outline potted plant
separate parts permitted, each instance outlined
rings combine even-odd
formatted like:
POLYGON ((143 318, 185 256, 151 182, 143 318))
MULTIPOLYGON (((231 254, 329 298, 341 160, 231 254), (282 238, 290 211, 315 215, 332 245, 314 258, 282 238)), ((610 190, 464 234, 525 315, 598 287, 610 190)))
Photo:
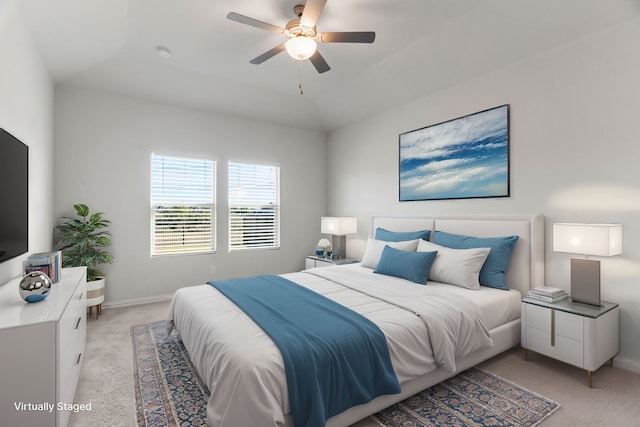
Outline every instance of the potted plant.
POLYGON ((112 263, 112 256, 104 249, 111 245, 110 233, 108 229, 110 221, 102 218, 103 212, 98 212, 91 214, 86 204, 75 204, 74 207, 76 211, 77 217, 62 217, 65 221, 56 227, 60 234, 60 240, 59 245, 62 251, 62 267, 70 267, 87 266, 87 307, 97 306, 97 318, 101 314, 104 295, 105 278, 102 272, 98 269, 98 265, 112 263))

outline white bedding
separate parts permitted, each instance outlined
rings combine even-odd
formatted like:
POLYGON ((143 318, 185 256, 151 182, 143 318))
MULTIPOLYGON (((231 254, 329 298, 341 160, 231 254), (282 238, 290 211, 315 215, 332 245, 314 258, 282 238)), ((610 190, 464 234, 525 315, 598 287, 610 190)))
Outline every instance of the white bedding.
MULTIPOLYGON (((431 281, 427 285, 436 289, 441 289, 445 292, 462 296, 475 302, 479 307, 483 315, 486 327, 490 330, 496 327, 520 318, 520 306, 522 295, 517 289, 510 289, 509 291, 481 286, 479 290, 471 290, 448 284, 431 281)), ((375 276, 372 269, 362 268, 360 263, 345 265, 340 268, 347 270, 359 270, 375 276)))
MULTIPOLYGON (((354 265, 315 269, 283 276, 330 298, 365 316, 377 324, 387 337, 393 366, 401 384, 441 367, 451 371, 455 368, 455 360, 490 344, 488 330, 499 324, 519 317, 519 293, 483 288, 479 291, 430 282, 428 286, 420 286, 404 280, 372 273, 370 269, 354 265), (429 337, 427 324, 445 322, 429 337), (478 323, 457 323, 460 316, 480 319, 478 323), (454 301, 453 305, 466 307, 460 312, 452 309, 449 301, 454 301), (347 279, 355 289, 336 284, 347 279), (433 347, 442 350, 433 355, 431 341, 439 343, 433 347), (448 352, 446 341, 451 338, 453 342, 448 352), (376 295, 384 300, 367 295, 361 291, 376 295), (410 310, 397 307, 406 305, 410 310)), ((283 362, 280 353, 269 337, 243 312, 214 288, 207 285, 178 289, 171 304, 168 320, 168 327, 176 327, 198 372, 211 391, 207 412, 210 426, 237 426, 241 425, 264 426, 283 425, 290 410, 283 362)))

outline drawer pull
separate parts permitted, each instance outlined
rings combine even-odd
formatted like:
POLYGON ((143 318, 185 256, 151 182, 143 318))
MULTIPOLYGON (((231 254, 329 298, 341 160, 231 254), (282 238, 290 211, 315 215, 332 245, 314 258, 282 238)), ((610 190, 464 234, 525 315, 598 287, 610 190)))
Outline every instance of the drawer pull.
POLYGON ((81 300, 83 299, 84 293, 83 291, 79 296, 78 299, 81 300))
POLYGON ((76 329, 78 329, 82 319, 82 317, 79 317, 77 321, 74 329, 78 330, 76 329))
POLYGON ((79 353, 77 356, 75 363, 75 365, 78 365, 79 364, 81 359, 82 353, 79 353))
POLYGON ((552 309, 551 312, 551 345, 552 347, 555 346, 555 310, 552 309))

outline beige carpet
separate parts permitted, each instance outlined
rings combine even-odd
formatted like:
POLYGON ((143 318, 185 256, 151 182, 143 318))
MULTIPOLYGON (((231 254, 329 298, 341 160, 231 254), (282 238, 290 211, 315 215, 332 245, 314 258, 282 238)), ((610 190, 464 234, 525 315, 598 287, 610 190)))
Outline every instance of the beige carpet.
MULTIPOLYGON (((547 426, 640 426, 640 376, 618 368, 602 367, 593 376, 593 389, 588 389, 586 372, 539 355, 530 354, 529 361, 525 362, 521 350, 515 349, 495 357, 479 366, 559 403, 563 406, 542 425, 547 426)), ((76 396, 76 403, 92 403, 92 411, 72 414, 70 427, 135 426, 135 417, 130 326, 165 318, 170 302, 162 302, 131 307, 106 309, 98 321, 94 317, 88 320, 87 347, 79 385, 76 396)), ((364 422, 359 422, 356 427, 374 427, 364 422)))

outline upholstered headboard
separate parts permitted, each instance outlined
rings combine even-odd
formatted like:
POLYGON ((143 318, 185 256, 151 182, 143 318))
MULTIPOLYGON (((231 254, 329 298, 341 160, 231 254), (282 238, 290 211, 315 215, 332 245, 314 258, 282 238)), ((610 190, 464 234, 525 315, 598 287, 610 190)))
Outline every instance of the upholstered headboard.
POLYGON ((374 236, 375 230, 379 227, 394 231, 410 231, 427 229, 478 237, 497 237, 513 235, 518 235, 519 239, 513 251, 512 256, 506 278, 510 288, 519 290, 524 296, 530 288, 544 284, 544 217, 540 215, 516 214, 444 214, 419 217, 375 217, 371 218, 370 237, 374 236))

